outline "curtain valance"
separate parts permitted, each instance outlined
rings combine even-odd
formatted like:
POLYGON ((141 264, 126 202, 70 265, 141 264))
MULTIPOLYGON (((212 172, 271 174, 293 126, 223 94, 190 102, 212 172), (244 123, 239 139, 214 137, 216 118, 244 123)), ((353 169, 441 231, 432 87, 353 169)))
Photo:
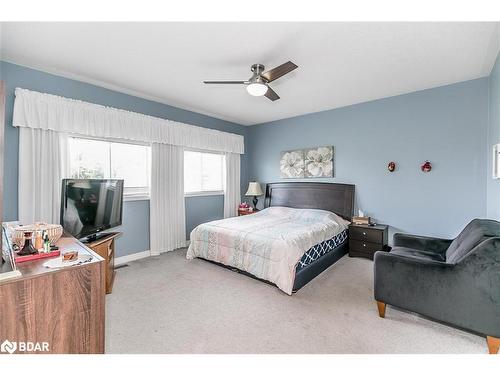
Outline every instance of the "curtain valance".
POLYGON ((182 123, 128 111, 44 93, 37 92, 16 87, 13 121, 13 126, 50 130, 67 133, 96 137, 133 140, 142 142, 168 144, 206 150, 244 154, 244 136, 182 123))

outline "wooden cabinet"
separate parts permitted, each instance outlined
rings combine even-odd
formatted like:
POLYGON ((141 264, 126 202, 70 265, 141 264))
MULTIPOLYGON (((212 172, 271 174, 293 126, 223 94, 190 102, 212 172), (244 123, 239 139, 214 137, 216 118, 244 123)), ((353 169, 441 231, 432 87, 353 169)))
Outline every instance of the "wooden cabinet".
POLYGON ((114 281, 115 273, 114 267, 115 249, 115 239, 122 235, 120 234, 122 233, 117 232, 105 234, 100 238, 94 241, 86 243, 86 247, 87 246, 102 257, 105 261, 105 270, 106 290, 106 294, 110 294, 112 291, 114 281))
POLYGON ((349 227, 349 256, 354 257, 363 257, 374 260, 373 259, 375 251, 388 251, 388 225, 377 225, 373 226, 367 225, 357 225, 351 224, 349 227))
POLYGON ((67 354, 81 354, 104 353, 105 299, 104 263, 103 259, 72 237, 62 237, 57 243, 62 252, 69 250, 77 250, 80 255, 93 255, 92 261, 64 268, 47 268, 42 265, 49 259, 42 259, 19 264, 18 268, 23 275, 18 278, 0 281, 0 341, 7 340, 13 343, 14 352, 19 354, 23 353, 42 354, 52 353, 67 354), (38 343, 43 350, 32 351, 24 350, 22 344, 29 343, 38 343))

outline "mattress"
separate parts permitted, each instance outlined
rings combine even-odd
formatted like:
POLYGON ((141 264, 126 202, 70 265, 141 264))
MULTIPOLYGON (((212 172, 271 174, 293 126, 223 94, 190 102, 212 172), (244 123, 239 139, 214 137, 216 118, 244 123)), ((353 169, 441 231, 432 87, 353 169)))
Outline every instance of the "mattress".
POLYGON ((311 264, 317 260, 321 257, 327 254, 332 250, 344 243, 348 238, 348 231, 346 228, 345 230, 331 238, 327 240, 317 244, 310 248, 302 257, 297 264, 296 271, 298 271, 307 266, 311 264))
POLYGON ((187 259, 202 258, 229 266, 246 272, 276 285, 287 294, 291 294, 294 283, 296 268, 297 264, 308 250, 315 246, 335 237, 347 228, 348 222, 331 212, 314 209, 298 209, 274 206, 265 209, 255 214, 215 221, 199 225, 191 232, 189 248, 186 255, 187 259))

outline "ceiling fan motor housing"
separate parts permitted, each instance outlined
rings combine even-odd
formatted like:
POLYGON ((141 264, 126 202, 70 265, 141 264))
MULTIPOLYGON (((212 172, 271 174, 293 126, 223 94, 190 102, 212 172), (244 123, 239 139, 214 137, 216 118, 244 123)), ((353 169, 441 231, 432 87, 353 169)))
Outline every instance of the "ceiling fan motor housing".
POLYGON ((259 81, 265 83, 267 83, 267 79, 266 81, 265 78, 260 76, 260 74, 262 74, 264 72, 265 66, 261 64, 253 64, 251 67, 251 71, 254 73, 252 77, 251 76, 250 81, 254 81, 252 82, 259 81))
POLYGON ((251 71, 255 73, 255 74, 259 74, 263 72, 265 68, 265 66, 261 64, 253 64, 251 67, 251 71))

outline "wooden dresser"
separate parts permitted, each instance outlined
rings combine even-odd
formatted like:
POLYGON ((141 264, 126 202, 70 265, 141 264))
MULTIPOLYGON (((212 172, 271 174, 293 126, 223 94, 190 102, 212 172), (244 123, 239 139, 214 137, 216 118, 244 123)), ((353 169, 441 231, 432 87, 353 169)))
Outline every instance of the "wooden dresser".
POLYGON ((106 294, 110 294, 112 291, 115 275, 114 265, 115 251, 115 239, 122 235, 120 232, 116 232, 112 233, 105 233, 97 240, 85 243, 85 245, 101 256, 104 260, 106 265, 105 266, 106 294))
POLYGON ((49 258, 21 263, 17 266, 23 275, 18 278, 0 281, 0 341, 8 340, 16 346, 15 353, 23 353, 22 344, 29 342, 48 346, 48 351, 29 352, 33 354, 62 353, 104 353, 105 297, 105 262, 101 257, 72 237, 62 237, 57 243, 61 251, 76 250, 81 254, 89 254, 94 257, 90 262, 65 268, 52 269, 42 266, 49 258))

